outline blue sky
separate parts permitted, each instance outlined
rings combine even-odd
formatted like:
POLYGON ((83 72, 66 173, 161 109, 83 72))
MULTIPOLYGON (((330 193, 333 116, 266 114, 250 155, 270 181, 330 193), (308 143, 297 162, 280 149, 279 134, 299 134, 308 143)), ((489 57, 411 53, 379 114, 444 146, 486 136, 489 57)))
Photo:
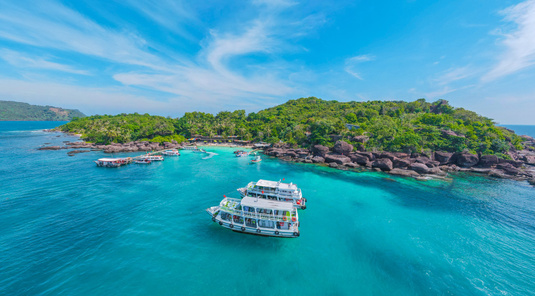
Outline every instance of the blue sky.
POLYGON ((81 109, 86 114, 146 113, 177 117, 188 111, 217 112, 223 110, 245 109, 248 113, 301 97, 313 96, 338 101, 445 99, 455 106, 470 109, 504 124, 535 124, 535 1, 480 0, 462 1, 314 1, 302 2, 286 0, 220 1, 46 1, 0 1, 0 99, 81 109))

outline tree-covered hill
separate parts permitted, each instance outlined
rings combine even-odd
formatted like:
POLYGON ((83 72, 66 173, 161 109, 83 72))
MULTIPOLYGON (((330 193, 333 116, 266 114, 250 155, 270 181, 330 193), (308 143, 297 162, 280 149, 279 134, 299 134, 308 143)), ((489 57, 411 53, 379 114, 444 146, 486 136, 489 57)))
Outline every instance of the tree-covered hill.
POLYGON ((64 131, 82 133, 85 140, 100 142, 120 142, 178 135, 189 137, 196 135, 212 136, 219 135, 224 137, 236 135, 246 140, 265 141, 273 143, 280 142, 306 147, 316 144, 332 146, 336 140, 343 139, 360 149, 373 150, 415 152, 432 150, 453 152, 468 151, 476 153, 505 155, 509 150, 522 149, 521 143, 522 139, 513 132, 502 127, 496 126, 492 120, 467 110, 450 106, 447 101, 441 100, 431 103, 421 99, 412 102, 396 101, 340 102, 310 97, 289 101, 284 104, 246 115, 244 110, 220 112, 216 115, 200 112, 186 113, 183 117, 175 119, 156 116, 133 114, 124 114, 113 116, 92 116, 74 120, 60 128, 64 131))
POLYGON ((50 106, 31 105, 26 103, 10 101, 0 101, 0 121, 69 121, 76 117, 85 117, 85 115, 78 110, 66 109, 50 106))

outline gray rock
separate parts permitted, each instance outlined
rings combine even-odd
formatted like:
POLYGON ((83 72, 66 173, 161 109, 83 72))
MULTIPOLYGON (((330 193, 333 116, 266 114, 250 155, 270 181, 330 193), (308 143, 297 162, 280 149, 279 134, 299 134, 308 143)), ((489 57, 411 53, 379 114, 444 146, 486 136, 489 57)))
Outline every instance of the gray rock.
POLYGON ((359 167, 359 165, 355 163, 349 162, 351 163, 345 163, 344 165, 347 167, 351 168, 355 168, 359 167))
POLYGON ((478 166, 484 168, 488 168, 493 167, 493 166, 498 164, 499 160, 497 156, 495 155, 484 155, 479 159, 478 166))
POLYGON ((329 162, 329 167, 334 168, 338 168, 338 164, 334 162, 330 163, 329 162))
POLYGON ((314 145, 312 148, 312 153, 317 156, 325 157, 325 155, 329 152, 329 148, 325 146, 321 145, 314 145))
POLYGON ((391 160, 387 158, 383 158, 381 159, 376 159, 376 160, 372 162, 372 168, 378 168, 382 170, 383 171, 389 171, 393 169, 393 164, 391 160))
POLYGON ((393 160, 393 164, 394 168, 406 168, 410 166, 411 164, 411 163, 410 159, 404 159, 396 158, 393 160))
POLYGON ((395 168, 391 170, 390 169, 389 174, 401 176, 412 177, 416 177, 420 176, 417 172, 410 170, 405 170, 397 168, 395 168))
POLYGON ((325 161, 326 163, 330 163, 334 162, 341 165, 351 162, 351 160, 349 157, 341 155, 330 154, 325 156, 325 161))
POLYGON ((430 173, 430 169, 425 164, 421 163, 414 163, 410 165, 409 168, 410 169, 420 174, 428 174, 430 173))
POLYGON ((319 156, 315 156, 312 158, 312 162, 315 163, 324 163, 325 161, 325 159, 323 157, 319 156))
POLYGON ((461 167, 468 168, 469 168, 476 165, 479 161, 479 159, 477 155, 469 153, 460 153, 459 155, 458 153, 456 160, 456 164, 461 167))
POLYGON ((437 160, 441 165, 449 163, 453 153, 436 151, 434 154, 434 158, 436 162, 437 160))
POLYGON ((350 144, 344 141, 337 141, 334 146, 333 151, 334 152, 343 155, 348 156, 351 151, 352 153, 353 148, 354 147, 350 144))
POLYGON ((369 158, 366 156, 358 154, 354 153, 356 154, 351 154, 350 157, 351 161, 359 164, 360 165, 365 165, 369 162, 369 158))

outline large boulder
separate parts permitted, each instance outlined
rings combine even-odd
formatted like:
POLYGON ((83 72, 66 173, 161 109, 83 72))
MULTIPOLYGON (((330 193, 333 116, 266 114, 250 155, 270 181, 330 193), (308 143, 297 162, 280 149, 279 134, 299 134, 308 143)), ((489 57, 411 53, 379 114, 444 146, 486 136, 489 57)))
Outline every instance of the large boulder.
POLYGON ((422 163, 414 163, 409 166, 409 169, 414 171, 420 174, 426 174, 430 173, 430 168, 426 165, 422 163))
POLYGON ((404 159, 396 158, 393 160, 393 164, 394 168, 405 168, 409 167, 411 163, 410 159, 404 159))
POLYGON ((317 156, 325 157, 325 155, 329 152, 329 148, 325 146, 321 145, 314 145, 312 148, 312 153, 317 156))
POLYGON ((395 153, 387 152, 383 152, 377 156, 379 157, 377 158, 386 158, 392 160, 390 161, 395 161, 393 160, 397 157, 393 154, 395 153))
POLYGON ((359 165, 355 163, 349 162, 351 163, 346 163, 345 166, 351 168, 357 168, 359 165))
POLYGON ((350 144, 344 141, 337 141, 334 146, 333 150, 334 152, 339 154, 348 156, 352 151, 353 150, 353 146, 350 144))
POLYGON ((468 168, 469 168, 476 165, 479 161, 479 159, 477 155, 469 153, 460 153, 459 155, 458 153, 456 160, 456 164, 461 167, 468 168))
POLYGON ((325 159, 323 157, 319 156, 315 156, 311 159, 313 163, 324 163, 325 161, 325 159))
POLYGON ((496 168, 501 170, 507 174, 510 175, 518 175, 520 172, 520 170, 511 164, 509 163, 501 163, 497 165, 496 168))
POLYGON ((365 165, 370 161, 368 157, 363 155, 357 154, 351 154, 350 157, 351 161, 360 165, 365 165))
POLYGON ((325 156, 325 162, 328 163, 333 163, 333 162, 338 164, 343 165, 346 163, 350 163, 351 161, 351 159, 350 158, 346 156, 333 154, 330 154, 325 156))
POLYGON ((284 154, 284 156, 287 156, 293 158, 297 158, 298 154, 293 151, 286 151, 284 154))
POLYGON ((391 160, 387 158, 383 158, 381 159, 377 159, 371 163, 373 169, 374 168, 378 168, 382 170, 383 171, 389 171, 393 169, 393 164, 391 160))
POLYGON ((497 156, 495 155, 484 155, 480 157, 478 164, 478 166, 484 168, 488 168, 493 167, 493 166, 498 164, 499 162, 499 160, 497 156))
POLYGON ((374 154, 375 153, 369 152, 355 152, 356 155, 366 156, 370 161, 372 161, 376 159, 376 158, 374 154))
POLYGON ((522 158, 522 159, 525 163, 531 165, 535 165, 535 156, 531 155, 527 155, 522 158))

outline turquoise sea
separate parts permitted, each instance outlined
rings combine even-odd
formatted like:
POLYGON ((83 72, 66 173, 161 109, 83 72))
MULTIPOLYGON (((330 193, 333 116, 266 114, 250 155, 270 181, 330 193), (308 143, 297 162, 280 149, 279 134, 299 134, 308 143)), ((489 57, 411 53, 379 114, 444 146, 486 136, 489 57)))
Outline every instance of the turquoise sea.
POLYGON ((447 181, 416 181, 375 173, 346 172, 310 165, 287 163, 264 157, 263 163, 251 165, 248 158, 235 158, 230 148, 206 148, 212 156, 183 151, 182 156, 146 166, 134 164, 116 169, 97 168, 92 161, 107 155, 101 152, 82 153, 70 158, 65 151, 37 151, 37 147, 45 143, 59 144, 77 138, 57 133, 46 133, 39 130, 56 126, 57 122, 0 122, 0 295, 535 295, 535 189, 526 183, 461 175, 447 181), (301 237, 293 239, 270 238, 235 233, 212 222, 205 209, 218 204, 224 195, 238 197, 235 189, 260 178, 278 180, 283 178, 300 186, 308 200, 308 208, 300 213, 301 237))

